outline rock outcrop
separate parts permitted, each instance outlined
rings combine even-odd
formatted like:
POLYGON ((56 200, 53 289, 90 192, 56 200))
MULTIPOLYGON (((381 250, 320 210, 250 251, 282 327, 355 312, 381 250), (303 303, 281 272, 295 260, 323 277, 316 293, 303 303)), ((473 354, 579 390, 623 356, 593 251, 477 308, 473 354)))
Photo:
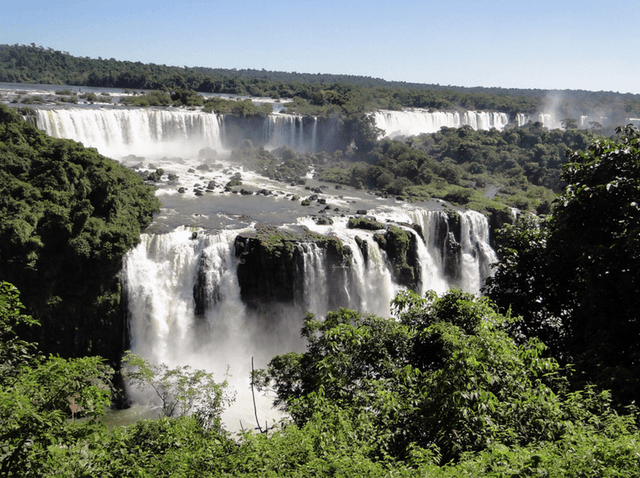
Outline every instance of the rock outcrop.
POLYGON ((293 303, 302 289, 305 249, 312 244, 324 250, 324 256, 327 263, 325 267, 330 272, 342 267, 349 267, 351 254, 349 249, 336 237, 313 234, 305 230, 295 233, 279 230, 272 226, 257 228, 257 233, 237 236, 234 243, 235 253, 239 260, 237 274, 241 292, 241 298, 247 307, 255 309, 274 302, 293 303))

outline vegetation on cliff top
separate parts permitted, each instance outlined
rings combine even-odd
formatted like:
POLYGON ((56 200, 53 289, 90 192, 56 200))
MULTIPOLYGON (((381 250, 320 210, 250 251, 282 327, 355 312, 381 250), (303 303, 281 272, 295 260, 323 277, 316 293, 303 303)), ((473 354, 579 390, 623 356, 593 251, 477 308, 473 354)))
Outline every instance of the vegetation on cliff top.
POLYGON ((117 360, 123 333, 123 320, 120 308, 120 290, 116 274, 120 269, 122 256, 139 242, 140 231, 149 224, 159 205, 153 189, 125 167, 73 141, 51 138, 23 120, 17 113, 0 104, 0 277, 13 283, 23 291, 23 300, 29 311, 42 325, 38 335, 47 338, 48 350, 58 350, 76 356, 97 352, 113 360, 117 360))

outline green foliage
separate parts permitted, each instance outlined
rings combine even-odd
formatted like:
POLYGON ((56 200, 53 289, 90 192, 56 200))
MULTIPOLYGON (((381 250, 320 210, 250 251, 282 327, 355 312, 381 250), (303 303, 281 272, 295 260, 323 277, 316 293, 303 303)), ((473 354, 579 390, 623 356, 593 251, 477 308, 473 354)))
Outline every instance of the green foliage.
POLYGON ((202 370, 193 370, 188 366, 181 366, 171 369, 165 364, 155 365, 137 355, 127 351, 122 361, 123 365, 122 375, 140 390, 151 388, 162 402, 162 414, 167 417, 175 417, 193 415, 205 429, 221 429, 221 414, 226 406, 230 405, 235 398, 228 392, 228 384, 226 380, 220 383, 215 382, 212 374, 202 370))
POLYGON ((109 95, 107 94, 96 95, 95 93, 91 92, 89 93, 85 93, 79 96, 79 98, 91 103, 97 102, 110 103, 111 99, 109 95))
POLYGON ((416 236, 410 232, 404 230, 394 225, 389 225, 383 234, 375 234, 374 239, 378 244, 382 250, 386 252, 389 259, 393 265, 393 274, 396 281, 404 286, 414 289, 418 288, 420 266, 414 259, 417 254, 417 249, 416 236))
POLYGON ((76 440, 85 438, 94 433, 96 426, 95 420, 103 415, 105 407, 110 404, 110 380, 113 372, 98 356, 67 360, 54 356, 45 357, 36 352, 35 345, 17 338, 17 331, 20 327, 37 325, 35 321, 22 313, 23 308, 16 288, 4 281, 0 285, 0 328, 2 343, 0 350, 3 361, 0 377, 0 475, 5 476, 42 476, 41 468, 50 458, 57 448, 72 446, 76 440), (72 413, 88 417, 89 421, 80 428, 67 419, 72 413))
MULTIPOLYGON (((574 426, 589 426, 594 409, 573 405, 582 395, 568 395, 558 362, 544 357, 545 346, 534 338, 519 346, 504 330, 512 321, 498 314, 487 301, 454 290, 439 298, 432 293, 425 300, 409 292, 399 294, 393 302, 394 319, 385 319, 346 310, 329 314, 323 323, 307 316, 302 334, 309 341, 308 352, 274 357, 267 370, 255 374, 259 384, 273 388, 277 397, 276 403, 288 411, 299 426, 304 426, 314 415, 323 399, 336 405, 353 420, 364 415, 376 439, 374 456, 394 456, 408 458, 412 446, 427 448, 436 445, 444 458, 448 459, 487 449, 497 443, 507 446, 525 446, 562 439, 572 422, 574 426)), ((610 414, 607 395, 592 398, 598 413, 610 414)))
MULTIPOLYGON (((271 476, 423 476, 446 477, 471 476, 633 476, 640 464, 640 445, 633 415, 619 416, 609 408, 609 396, 593 387, 568 393, 557 362, 543 357, 544 346, 534 339, 518 347, 502 328, 513 321, 496 313, 488 301, 454 290, 439 298, 433 293, 422 299, 406 291, 394 299, 394 318, 386 319, 345 310, 329 314, 323 323, 308 315, 302 332, 309 340, 308 352, 274 357, 267 371, 255 371, 259 383, 274 385, 281 404, 291 412, 296 423, 284 422, 265 435, 243 431, 234 438, 218 426, 225 385, 213 382, 210 374, 153 365, 130 353, 125 360, 128 378, 155 389, 169 413, 181 417, 147 420, 108 431, 96 422, 108 403, 110 370, 97 358, 67 360, 33 354, 22 347, 2 350, 14 367, 13 373, 3 373, 0 388, 0 473, 4 476, 152 476, 156 477, 271 476), (69 420, 70 412, 87 416, 83 421, 69 420), (204 417, 215 417, 213 428, 204 417)), ((0 323, 4 336, 14 337, 13 324, 27 324, 16 289, 4 282, 0 291, 0 323)))
POLYGON ((201 106, 205 103, 203 97, 196 92, 192 90, 186 89, 178 89, 171 94, 171 99, 176 105, 189 106, 201 106))
POLYGON ((15 373, 21 365, 29 362, 33 356, 35 349, 34 345, 19 338, 17 331, 21 328, 39 325, 34 319, 23 313, 24 307, 20 301, 18 290, 12 284, 5 282, 0 282, 0 385, 4 385, 15 373))
POLYGON ((468 127, 458 128, 442 128, 440 132, 401 140, 381 140, 366 152, 358 150, 350 154, 349 159, 361 162, 341 162, 343 156, 334 154, 334 161, 324 165, 316 165, 319 179, 359 187, 376 188, 381 195, 401 196, 413 200, 444 199, 453 203, 481 210, 507 206, 532 211, 548 211, 549 205, 561 187, 561 169, 567 149, 585 149, 592 137, 590 132, 573 130, 565 132, 530 126, 525 128, 514 128, 503 131, 475 131, 468 127))
POLYGON ((209 98, 204 102, 204 112, 214 112, 218 114, 224 114, 242 117, 251 117, 255 116, 260 117, 265 117, 273 111, 273 107, 270 103, 266 103, 259 105, 254 104, 250 99, 238 100, 225 99, 220 97, 215 97, 209 98))
POLYGON ((165 173, 165 171, 161 168, 157 168, 156 171, 149 173, 146 178, 147 181, 158 182, 162 177, 165 173))
POLYGON ((252 144, 248 144, 240 149, 232 151, 232 158, 236 161, 240 162, 246 166, 259 172, 263 175, 272 179, 300 184, 304 184, 304 179, 309 171, 309 167, 317 161, 317 157, 308 153, 299 153, 286 146, 281 148, 276 149, 270 152, 261 147, 256 149, 252 144))
POLYGON ((567 185, 562 194, 554 204, 549 218, 544 221, 524 220, 515 228, 508 228, 503 235, 502 259, 495 276, 489 283, 488 293, 503 307, 511 307, 515 313, 523 315, 527 334, 538 335, 542 330, 557 357, 576 363, 581 379, 593 381, 613 390, 615 401, 625 404, 640 397, 640 356, 638 352, 638 296, 640 261, 640 210, 637 202, 640 189, 640 134, 630 126, 619 131, 620 135, 616 140, 597 140, 586 151, 571 153, 563 175, 567 185))
POLYGON ((120 294, 116 274, 120 268, 122 256, 138 243, 141 230, 149 224, 159 205, 152 188, 146 185, 130 170, 72 141, 50 138, 29 124, 8 108, 0 105, 0 276, 13 283, 23 291, 23 300, 30 314, 42 324, 41 330, 32 334, 44 350, 77 355, 99 352, 116 362, 121 352, 118 348, 123 333, 119 305, 120 294))
POLYGON ((370 219, 365 218, 351 217, 348 222, 347 227, 353 229, 361 229, 374 231, 379 230, 385 229, 385 226, 381 223, 377 221, 370 219))
POLYGON ((142 95, 136 96, 129 96, 121 97, 119 101, 122 104, 129 106, 149 107, 150 106, 168 106, 172 104, 173 100, 166 91, 155 90, 142 95))

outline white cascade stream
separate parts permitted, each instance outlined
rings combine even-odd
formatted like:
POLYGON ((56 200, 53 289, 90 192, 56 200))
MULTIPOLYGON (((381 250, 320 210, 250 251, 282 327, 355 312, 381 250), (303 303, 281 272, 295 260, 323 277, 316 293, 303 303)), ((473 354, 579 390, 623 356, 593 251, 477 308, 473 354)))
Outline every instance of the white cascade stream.
POLYGON ((200 149, 207 147, 217 150, 222 150, 221 127, 222 118, 218 115, 184 110, 141 109, 91 108, 62 108, 60 109, 36 109, 36 125, 52 136, 76 140, 88 147, 94 147, 103 155, 117 159, 130 155, 149 157, 175 156, 179 157, 192 156, 197 157, 200 149))
POLYGON ((508 115, 504 113, 492 112, 468 111, 461 113, 457 112, 431 111, 419 109, 405 109, 400 111, 382 110, 372 113, 376 126, 385 132, 381 136, 391 138, 402 136, 413 136, 425 133, 436 133, 443 127, 456 128, 467 125, 476 130, 488 130, 494 128, 501 130, 509 123, 508 115))

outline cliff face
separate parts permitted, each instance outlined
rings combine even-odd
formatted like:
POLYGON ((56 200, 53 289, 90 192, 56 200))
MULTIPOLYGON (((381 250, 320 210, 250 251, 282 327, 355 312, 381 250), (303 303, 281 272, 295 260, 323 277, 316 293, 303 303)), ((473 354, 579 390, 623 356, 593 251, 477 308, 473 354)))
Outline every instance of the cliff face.
MULTIPOLYGON (((261 227, 255 234, 237 236, 234 243, 235 254, 239 259, 237 274, 242 300, 248 308, 257 309, 267 304, 277 303, 294 302, 303 289, 304 254, 312 245, 323 250, 324 268, 331 276, 338 268, 349 267, 351 252, 337 237, 316 235, 303 231, 298 234, 280 231, 273 227, 261 227)), ((330 277, 329 284, 336 284, 335 280, 330 277)), ((336 297, 336 303, 341 303, 340 298, 336 297)))

